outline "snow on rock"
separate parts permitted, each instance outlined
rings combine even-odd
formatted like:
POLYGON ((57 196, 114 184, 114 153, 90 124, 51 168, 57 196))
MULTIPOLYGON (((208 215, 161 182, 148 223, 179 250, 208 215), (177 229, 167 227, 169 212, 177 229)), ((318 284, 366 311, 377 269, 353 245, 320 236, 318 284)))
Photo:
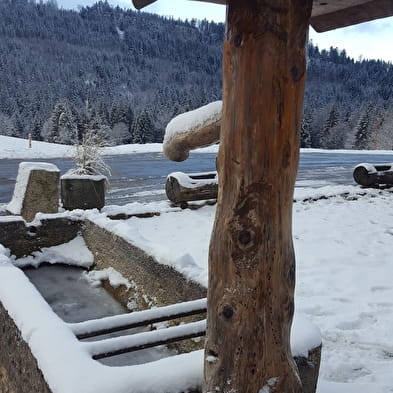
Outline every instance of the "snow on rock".
POLYGON ((76 236, 74 239, 67 243, 56 246, 41 249, 40 251, 35 251, 29 256, 13 260, 14 265, 20 267, 32 266, 37 267, 44 262, 52 264, 61 263, 76 266, 84 267, 86 268, 92 265, 94 261, 94 256, 87 247, 85 242, 82 236, 76 236))
POLYGON ((15 214, 20 214, 22 210, 23 202, 31 171, 38 170, 46 171, 51 172, 60 172, 56 165, 48 163, 34 162, 21 162, 19 165, 18 174, 16 180, 13 196, 11 202, 7 205, 7 209, 10 213, 15 214))
POLYGON ((13 222, 17 222, 21 221, 25 222, 26 221, 22 218, 24 217, 11 215, 7 215, 5 216, 0 216, 0 223, 13 222))
POLYGON ((113 221, 102 215, 89 216, 90 220, 132 243, 154 257, 160 263, 171 266, 189 278, 207 287, 207 259, 208 249, 215 211, 215 207, 208 206, 197 210, 177 210, 173 212, 162 212, 160 216, 156 216, 148 219, 134 217, 127 220, 113 221))
POLYGON ((164 140, 164 144, 168 143, 168 141, 174 138, 180 134, 186 134, 193 131, 200 126, 209 121, 213 122, 217 121, 221 118, 222 110, 222 101, 216 101, 189 112, 184 113, 177 116, 169 122, 166 128, 164 140))
POLYGON ((117 288, 123 285, 128 289, 135 286, 130 281, 125 278, 122 274, 111 267, 100 270, 93 270, 87 273, 86 272, 86 276, 89 281, 95 285, 99 286, 101 283, 101 281, 108 280, 110 285, 114 288, 117 288))

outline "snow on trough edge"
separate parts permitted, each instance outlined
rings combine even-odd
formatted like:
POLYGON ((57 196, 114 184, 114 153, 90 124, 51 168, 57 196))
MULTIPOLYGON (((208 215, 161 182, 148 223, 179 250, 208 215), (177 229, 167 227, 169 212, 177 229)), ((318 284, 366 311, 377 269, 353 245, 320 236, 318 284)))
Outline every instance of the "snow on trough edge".
MULTIPOLYGON (((178 392, 191 387, 199 387, 202 381, 203 365, 203 351, 197 351, 160 360, 142 365, 119 367, 109 367, 92 360, 89 354, 90 346, 79 343, 73 334, 69 326, 56 315, 21 270, 14 266, 10 260, 8 251, 0 244, 0 300, 20 330, 23 338, 29 345, 48 384, 55 393, 74 393, 76 385, 79 391, 86 393, 158 393, 178 392)), ((292 347, 295 354, 306 354, 309 348, 317 346, 321 342, 318 329, 314 328, 307 320, 296 318, 294 324, 300 326, 293 328, 292 347), (303 337, 305 333, 309 334, 307 338, 303 337)))

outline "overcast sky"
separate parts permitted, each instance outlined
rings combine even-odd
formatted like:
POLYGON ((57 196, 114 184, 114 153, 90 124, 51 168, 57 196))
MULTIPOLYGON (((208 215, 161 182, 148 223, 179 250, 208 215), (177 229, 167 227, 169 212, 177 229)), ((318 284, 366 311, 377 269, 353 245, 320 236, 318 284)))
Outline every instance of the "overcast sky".
MULTIPOLYGON (((393 62, 393 18, 387 18, 362 24, 325 33, 317 33, 311 29, 310 36, 314 43, 318 45, 320 49, 324 48, 328 49, 331 46, 346 50, 347 54, 356 60, 360 57, 371 59, 382 59, 393 62)), ((159 0, 154 4, 144 9, 145 11, 167 16, 172 16, 176 18, 189 19, 193 18, 213 20, 219 22, 223 22, 225 18, 225 6, 185 0, 159 0)), ((67 8, 77 8, 78 5, 93 5, 97 0, 57 0, 60 7, 67 8)), ((132 9, 131 0, 107 0, 110 4, 132 9)))

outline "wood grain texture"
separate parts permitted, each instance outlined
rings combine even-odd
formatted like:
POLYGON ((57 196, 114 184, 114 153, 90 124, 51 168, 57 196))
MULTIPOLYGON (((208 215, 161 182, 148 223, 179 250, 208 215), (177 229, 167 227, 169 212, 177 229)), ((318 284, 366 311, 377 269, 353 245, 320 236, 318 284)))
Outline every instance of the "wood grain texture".
POLYGON ((186 160, 189 156, 190 151, 200 148, 209 146, 220 141, 220 136, 221 118, 217 119, 209 119, 190 130, 175 134, 172 138, 164 139, 163 146, 163 151, 166 157, 170 160, 178 162, 186 160))
POLYGON ((273 381, 269 392, 301 393, 301 385, 295 364, 291 355, 289 339, 294 308, 295 262, 292 238, 292 201, 299 156, 299 133, 305 81, 305 44, 312 4, 312 0, 230 0, 227 12, 227 30, 224 44, 223 95, 224 103, 220 150, 218 160, 219 184, 218 205, 209 254, 208 318, 207 339, 205 349, 205 369, 204 392, 256 393, 273 381))

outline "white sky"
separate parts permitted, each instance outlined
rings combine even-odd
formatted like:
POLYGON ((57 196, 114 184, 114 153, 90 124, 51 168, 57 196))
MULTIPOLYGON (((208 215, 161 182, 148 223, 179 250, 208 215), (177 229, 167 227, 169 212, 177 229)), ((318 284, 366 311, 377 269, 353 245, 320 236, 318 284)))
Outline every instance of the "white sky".
MULTIPOLYGON (((324 48, 329 49, 331 46, 346 50, 347 54, 356 60, 360 57, 371 59, 382 59, 388 61, 393 62, 393 18, 387 18, 379 20, 365 23, 359 25, 323 33, 317 33, 311 29, 310 36, 314 43, 318 45, 320 49, 324 48)), ((223 22, 225 19, 225 7, 220 5, 211 4, 200 2, 181 0, 159 0, 154 4, 144 9, 147 12, 184 19, 193 19, 191 18, 213 20, 217 22, 223 22)), ((90 5, 94 4, 96 0, 57 0, 60 7, 67 8, 75 8, 79 5, 90 5)), ((128 8, 133 8, 130 0, 107 0, 110 4, 128 8)))

